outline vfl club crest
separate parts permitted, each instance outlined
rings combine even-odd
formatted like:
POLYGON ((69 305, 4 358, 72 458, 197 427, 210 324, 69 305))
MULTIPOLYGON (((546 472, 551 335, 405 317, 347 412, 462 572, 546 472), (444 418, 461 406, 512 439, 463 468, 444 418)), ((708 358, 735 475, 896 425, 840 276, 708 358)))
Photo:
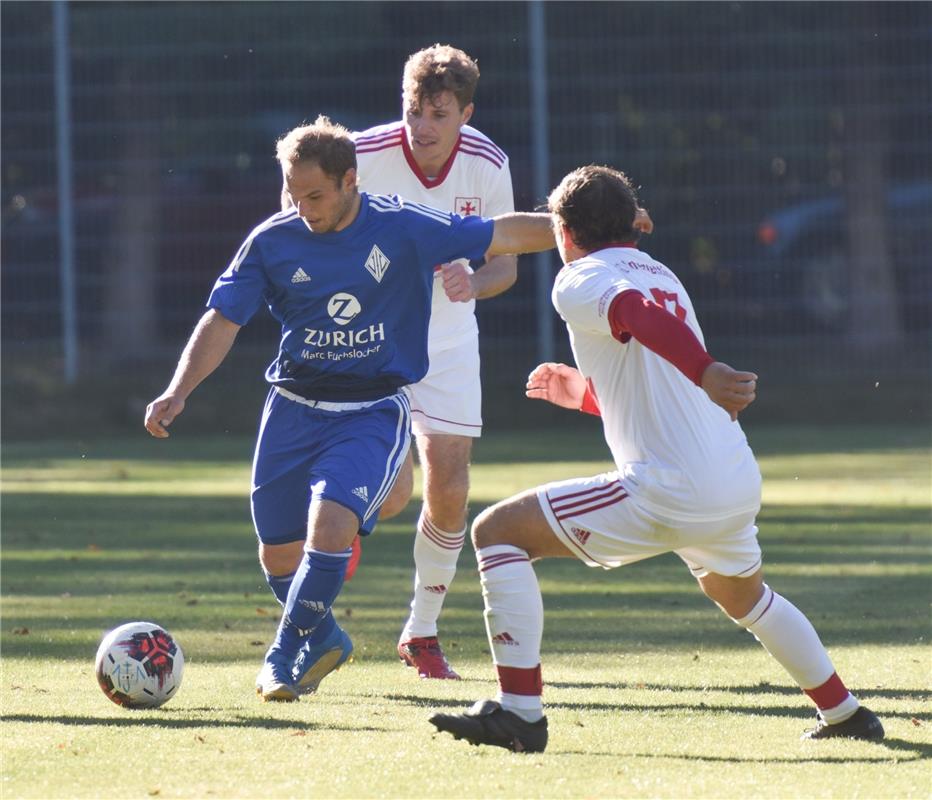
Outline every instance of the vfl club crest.
POLYGON ((391 262, 380 249, 374 244, 364 265, 371 275, 380 283, 391 262))
POLYGON ((481 215, 481 198, 477 197, 455 197, 454 213, 464 216, 481 215))

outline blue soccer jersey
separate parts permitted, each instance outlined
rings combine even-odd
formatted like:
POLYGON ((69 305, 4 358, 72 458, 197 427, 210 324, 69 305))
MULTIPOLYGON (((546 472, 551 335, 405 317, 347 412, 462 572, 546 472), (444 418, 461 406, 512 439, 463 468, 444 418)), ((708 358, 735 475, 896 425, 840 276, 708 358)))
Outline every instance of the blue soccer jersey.
POLYGON ((339 232, 312 234, 294 209, 276 214, 251 231, 227 270, 217 280, 206 304, 237 325, 245 325, 264 301, 283 328, 279 353, 266 372, 267 381, 309 399, 336 402, 371 400, 391 395, 403 386, 421 380, 428 368, 427 339, 435 265, 458 258, 481 259, 490 245, 495 223, 478 217, 462 217, 392 196, 361 194, 360 210, 353 223, 339 232))

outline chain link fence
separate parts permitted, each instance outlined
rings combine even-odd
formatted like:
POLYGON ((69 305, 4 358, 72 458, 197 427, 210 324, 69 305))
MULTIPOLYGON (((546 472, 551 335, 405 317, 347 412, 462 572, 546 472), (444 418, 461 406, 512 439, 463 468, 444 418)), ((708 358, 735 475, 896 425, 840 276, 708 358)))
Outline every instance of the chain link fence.
MULTIPOLYGON (((712 354, 788 386, 823 398, 828 412, 854 386, 866 391, 863 417, 878 413, 869 390, 901 383, 911 395, 903 413, 927 418, 932 298, 932 5, 925 3, 515 3, 308 2, 34 3, 2 4, 2 327, 4 393, 18 401, 40 390, 54 396, 72 376, 77 386, 126 379, 110 389, 132 405, 163 385, 212 285, 248 231, 277 208, 280 183, 273 143, 286 130, 322 112, 356 130, 400 117, 400 74, 406 55, 434 42, 454 43, 478 59, 482 72, 473 122, 509 153, 518 209, 533 209, 566 171, 589 162, 620 167, 636 181, 657 228, 642 246, 677 272, 693 296, 712 354)), ((559 267, 555 254, 542 262, 522 257, 518 284, 506 294, 479 304, 488 419, 508 424, 523 414, 522 379, 543 352, 570 358, 563 330, 541 290, 559 267)), ((261 364, 273 356, 278 334, 270 319, 257 319, 240 335, 235 364, 214 378, 227 399, 233 387, 257 385, 250 420, 258 405, 261 364)), ((775 418, 798 402, 788 390, 768 407, 775 418)))

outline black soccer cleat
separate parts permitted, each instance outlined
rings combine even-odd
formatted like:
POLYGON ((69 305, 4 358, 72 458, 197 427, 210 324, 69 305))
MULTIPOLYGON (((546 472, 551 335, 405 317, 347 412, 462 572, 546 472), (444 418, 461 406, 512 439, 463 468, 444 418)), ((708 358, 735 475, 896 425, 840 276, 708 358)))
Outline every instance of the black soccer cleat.
POLYGON ((435 714, 429 720, 438 730, 451 733, 455 739, 464 739, 474 745, 483 744, 500 747, 516 752, 544 752, 548 739, 547 721, 546 716, 534 723, 529 723, 517 715, 502 708, 498 702, 491 700, 479 700, 464 714, 435 714))
POLYGON ((876 741, 882 740, 885 735, 884 729, 878 717, 871 711, 861 705, 852 716, 840 723, 834 724, 829 724, 819 715, 816 727, 806 730, 800 739, 819 739, 842 738, 876 741))

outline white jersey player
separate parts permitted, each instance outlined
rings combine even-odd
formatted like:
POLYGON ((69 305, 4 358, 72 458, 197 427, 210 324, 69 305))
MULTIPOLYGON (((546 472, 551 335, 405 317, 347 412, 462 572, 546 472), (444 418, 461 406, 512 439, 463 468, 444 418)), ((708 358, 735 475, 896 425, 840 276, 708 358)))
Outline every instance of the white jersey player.
MULTIPOLYGON (((410 613, 398 643, 399 657, 423 678, 459 678, 446 660, 437 637, 437 623, 465 538, 469 476, 468 471, 472 442, 482 431, 480 366, 475 299, 494 296, 510 287, 516 279, 516 257, 500 254, 466 276, 452 302, 446 294, 439 269, 435 276, 429 336, 429 370, 424 379, 406 390, 411 401, 412 427, 424 476, 423 507, 418 520, 414 546, 415 578, 410 613)), ((403 82, 403 119, 356 134, 360 186, 368 192, 389 193, 464 216, 492 216, 514 211, 512 184, 507 155, 486 136, 467 124, 474 110, 473 97, 479 72, 475 62, 462 50, 438 44, 413 54, 405 64, 403 82)), ((409 500, 414 479, 411 455, 382 510, 382 519, 398 513, 409 500)))
MULTIPOLYGON (((701 524, 743 515, 753 517, 760 505, 760 473, 740 426, 731 424, 724 410, 710 402, 704 392, 673 363, 631 336, 630 331, 613 331, 613 306, 628 303, 636 315, 645 302, 664 309, 689 329, 696 338, 697 371, 712 361, 701 355, 704 340, 686 289, 670 270, 631 244, 613 245, 568 264, 558 273, 553 291, 553 303, 566 323, 579 372, 587 377, 600 406, 611 411, 602 414, 605 438, 617 467, 618 484, 642 509, 669 525, 701 524)), ((585 550, 593 546, 591 539, 581 545, 576 539, 589 537, 570 533, 568 544, 585 550)), ((551 494, 545 512, 560 504, 557 496, 573 489, 567 487, 551 494)), ((611 559, 602 566, 617 566, 637 559, 631 554, 622 559, 611 559)), ((554 518, 558 535, 570 532, 554 518)), ((607 528, 620 527, 607 518, 607 528)))
POLYGON ((439 728, 475 744, 489 744, 521 752, 543 751, 548 741, 547 720, 543 715, 540 655, 544 608, 531 560, 543 557, 576 557, 591 566, 612 568, 673 550, 685 562, 706 594, 738 624, 750 631, 818 706, 818 723, 804 738, 845 737, 880 740, 884 734, 880 721, 851 695, 837 674, 811 623, 798 609, 763 583, 755 518, 760 506, 760 472, 736 416, 755 399, 756 376, 715 361, 708 353, 687 291, 670 270, 637 248, 634 224, 638 201, 626 176, 606 167, 584 167, 567 175, 548 200, 565 266, 555 281, 552 301, 567 325, 578 369, 560 364, 541 364, 529 375, 527 396, 601 415, 616 469, 603 475, 548 484, 510 498, 480 514, 472 529, 483 590, 488 637, 501 688, 497 700, 481 701, 463 715, 437 714, 430 720, 439 728))
MULTIPOLYGON (((513 192, 507 155, 485 135, 468 125, 462 125, 452 150, 436 176, 428 177, 416 162, 403 120, 356 133, 357 159, 359 164, 361 189, 372 193, 393 194, 463 216, 479 215, 489 217, 514 211, 513 192)), ((446 391, 442 407, 434 408, 431 395, 420 398, 423 385, 412 386, 411 395, 421 401, 413 404, 414 433, 440 432, 474 437, 481 429, 478 364, 477 327, 475 315, 475 298, 462 302, 452 302, 443 290, 439 268, 436 275, 430 326, 431 375, 442 371, 440 362, 454 360, 454 356, 465 355, 469 364, 475 361, 475 370, 470 369, 469 396, 465 398, 454 390, 446 391), (469 351, 455 354, 446 352, 469 343, 469 351)), ((462 369, 462 363, 445 365, 462 369)))

